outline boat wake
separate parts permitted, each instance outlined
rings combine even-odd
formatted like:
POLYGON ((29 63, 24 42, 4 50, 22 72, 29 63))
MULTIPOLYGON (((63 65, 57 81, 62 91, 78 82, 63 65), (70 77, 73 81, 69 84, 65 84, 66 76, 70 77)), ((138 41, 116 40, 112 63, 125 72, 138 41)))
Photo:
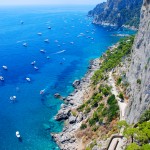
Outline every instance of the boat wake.
POLYGON ((59 54, 65 52, 67 50, 61 50, 63 51, 59 51, 53 54, 59 54))

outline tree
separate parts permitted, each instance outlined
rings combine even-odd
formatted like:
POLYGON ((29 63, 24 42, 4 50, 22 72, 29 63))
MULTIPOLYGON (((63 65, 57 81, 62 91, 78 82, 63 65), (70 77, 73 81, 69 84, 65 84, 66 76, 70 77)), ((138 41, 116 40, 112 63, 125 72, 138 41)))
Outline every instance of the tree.
POLYGON ((148 111, 145 111, 145 113, 143 113, 141 117, 139 122, 141 123, 145 121, 149 121, 150 119, 150 110, 146 110, 148 111))
POLYGON ((142 150, 150 150, 150 144, 144 144, 146 145, 142 145, 142 150))
POLYGON ((133 141, 135 133, 137 133, 138 130, 139 129, 130 127, 128 128, 124 131, 124 135, 128 137, 131 137, 131 141, 133 144, 133 141))
POLYGON ((124 120, 120 121, 117 123, 117 124, 119 128, 124 127, 128 127, 128 125, 126 121, 124 120))
POLYGON ((127 146, 126 150, 142 150, 139 148, 141 147, 136 144, 136 143, 132 143, 128 146, 127 146))

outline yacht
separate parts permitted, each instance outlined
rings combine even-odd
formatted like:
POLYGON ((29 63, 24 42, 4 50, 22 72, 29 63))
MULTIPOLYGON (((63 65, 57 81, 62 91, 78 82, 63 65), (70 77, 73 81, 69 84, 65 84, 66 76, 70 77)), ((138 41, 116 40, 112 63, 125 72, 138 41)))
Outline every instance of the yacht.
POLYGON ((16 131, 16 136, 17 138, 21 138, 19 131, 16 131))
POLYGON ((10 100, 14 102, 15 102, 17 97, 15 96, 10 96, 10 100))
POLYGON ((42 53, 46 53, 46 51, 42 49, 42 50, 39 51, 42 53))
POLYGON ((70 42, 70 44, 74 44, 74 42, 70 42))
POLYGON ((40 32, 36 34, 40 35, 38 36, 41 36, 43 34, 40 32))
POLYGON ((30 63, 32 64, 30 65, 35 65, 36 63, 36 61, 34 61, 30 63))
POLYGON ((31 80, 31 79, 27 77, 26 79, 29 83, 31 80))
POLYGON ((26 47, 27 47, 27 43, 23 43, 23 46, 26 47))
POLYGON ((35 66, 34 67, 35 70, 39 70, 39 68, 35 66))
POLYGON ((2 66, 3 69, 6 70, 9 68, 6 66, 2 66))
POLYGON ((44 94, 45 93, 45 89, 44 89, 40 91, 40 95, 44 94))
POLYGON ((44 42, 49 43, 49 39, 45 39, 44 42))
POLYGON ((4 77, 2 76, 0 76, 0 81, 4 81, 4 77))

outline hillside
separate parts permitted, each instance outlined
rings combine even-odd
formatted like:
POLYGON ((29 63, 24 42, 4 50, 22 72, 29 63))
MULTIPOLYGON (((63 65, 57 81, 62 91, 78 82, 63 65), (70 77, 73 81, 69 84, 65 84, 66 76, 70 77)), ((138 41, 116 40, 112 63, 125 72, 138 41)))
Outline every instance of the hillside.
POLYGON ((93 18, 93 23, 96 24, 110 26, 119 27, 123 26, 132 28, 136 28, 137 29, 139 25, 140 16, 140 12, 143 0, 106 0, 108 1, 97 5, 93 10, 89 11, 88 16, 94 17, 93 18))

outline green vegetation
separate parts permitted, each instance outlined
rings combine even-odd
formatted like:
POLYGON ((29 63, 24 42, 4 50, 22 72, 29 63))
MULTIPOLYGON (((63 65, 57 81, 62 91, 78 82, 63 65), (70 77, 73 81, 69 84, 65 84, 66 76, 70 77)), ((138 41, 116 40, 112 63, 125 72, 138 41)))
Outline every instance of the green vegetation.
POLYGON ((103 94, 105 97, 109 95, 111 92, 111 87, 107 85, 105 85, 105 86, 101 84, 99 88, 99 93, 103 94))
POLYGON ((83 130, 88 127, 87 126, 87 125, 83 123, 82 125, 81 123, 80 129, 83 130))
POLYGON ((100 69, 95 72, 92 78, 93 84, 96 85, 100 80, 104 80, 105 78, 105 76, 106 72, 114 68, 119 64, 120 64, 121 61, 123 57, 129 54, 130 54, 131 50, 134 40, 134 36, 130 36, 130 37, 124 39, 120 41, 119 46, 112 52, 111 53, 109 49, 106 53, 106 56, 104 57, 106 57, 101 65, 100 69))
POLYGON ((120 76, 117 80, 117 85, 120 85, 122 80, 122 78, 120 76))
POLYGON ((124 100, 124 98, 123 93, 120 93, 119 96, 120 99, 124 100))
POLYGON ((97 145, 96 141, 95 140, 85 149, 88 150, 92 150, 92 148, 96 145, 97 145))
POLYGON ((115 118, 118 116, 119 108, 117 101, 115 98, 115 95, 111 95, 108 99, 107 103, 108 103, 109 106, 108 111, 108 121, 110 122, 115 118))
POLYGON ((139 121, 141 123, 147 121, 149 121, 150 119, 150 110, 146 110, 142 115, 139 121))
POLYGON ((106 116, 107 120, 107 123, 109 123, 118 116, 119 108, 117 102, 116 98, 115 100, 115 95, 111 95, 110 97, 109 95, 107 102, 108 106, 106 107, 107 106, 103 106, 105 105, 101 103, 94 113, 93 112, 93 116, 88 120, 90 126, 94 126, 98 121, 100 125, 101 124, 103 123, 103 120, 106 116))
POLYGON ((138 84, 141 84, 141 80, 139 78, 137 81, 138 84))
POLYGON ((128 124, 124 121, 120 121, 118 124, 118 126, 120 129, 123 125, 125 128, 124 132, 124 136, 126 136, 131 143, 132 144, 129 144, 126 148, 126 150, 149 150, 150 148, 150 143, 149 145, 150 137, 150 110, 147 110, 141 117, 139 123, 133 126, 129 125, 131 126, 127 125, 128 124))

